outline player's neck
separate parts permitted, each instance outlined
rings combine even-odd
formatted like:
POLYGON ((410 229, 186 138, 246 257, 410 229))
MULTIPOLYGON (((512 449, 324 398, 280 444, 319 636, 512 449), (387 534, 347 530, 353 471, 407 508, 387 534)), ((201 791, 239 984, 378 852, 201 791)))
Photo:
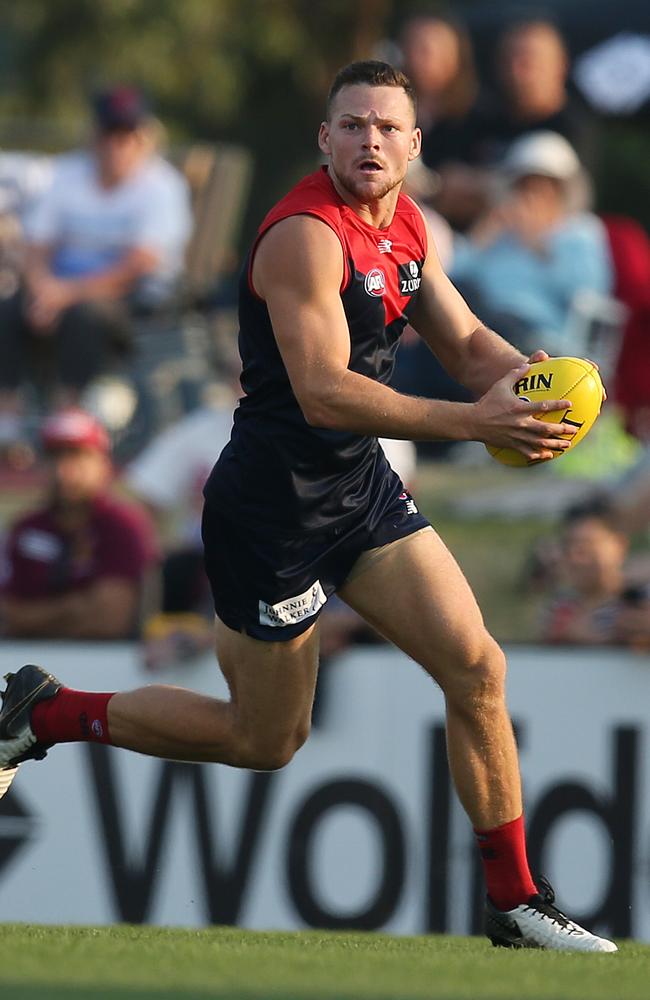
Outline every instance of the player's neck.
POLYGON ((355 197, 353 193, 345 187, 330 166, 327 172, 337 192, 341 198, 363 221, 376 228, 381 229, 388 228, 393 220, 401 187, 401 183, 397 185, 381 198, 368 202, 364 202, 355 197))

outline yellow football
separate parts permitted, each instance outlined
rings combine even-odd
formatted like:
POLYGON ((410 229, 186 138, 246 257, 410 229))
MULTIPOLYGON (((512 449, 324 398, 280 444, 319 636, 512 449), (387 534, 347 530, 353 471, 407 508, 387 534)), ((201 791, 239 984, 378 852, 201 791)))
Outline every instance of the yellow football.
MULTIPOLYGON (((547 400, 570 400, 573 405, 567 409, 537 415, 537 419, 553 423, 564 422, 576 427, 576 433, 570 440, 570 449, 576 446, 586 435, 599 415, 604 396, 604 389, 597 369, 590 361, 569 357, 559 357, 531 364, 529 371, 516 382, 513 388, 516 395, 532 402, 547 400)), ((554 459, 530 460, 513 449, 488 446, 489 453, 502 464, 523 467, 554 459)), ((552 455, 555 459, 566 452, 562 451, 552 455)))

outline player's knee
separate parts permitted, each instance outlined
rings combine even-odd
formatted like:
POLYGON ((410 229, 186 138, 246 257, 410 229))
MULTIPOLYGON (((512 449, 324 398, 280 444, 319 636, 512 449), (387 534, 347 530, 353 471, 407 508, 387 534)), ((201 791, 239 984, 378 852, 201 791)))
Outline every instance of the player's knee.
POLYGON ((475 712, 488 710, 491 704, 500 703, 504 697, 506 668, 505 655, 494 639, 486 631, 482 637, 469 648, 465 648, 460 655, 460 661, 451 673, 451 683, 444 689, 448 699, 461 705, 465 711, 475 712))
POLYGON ((297 727, 292 733, 271 741, 267 739, 249 741, 243 753, 243 766, 253 770, 264 771, 280 770, 288 764, 306 740, 309 733, 309 727, 297 727))

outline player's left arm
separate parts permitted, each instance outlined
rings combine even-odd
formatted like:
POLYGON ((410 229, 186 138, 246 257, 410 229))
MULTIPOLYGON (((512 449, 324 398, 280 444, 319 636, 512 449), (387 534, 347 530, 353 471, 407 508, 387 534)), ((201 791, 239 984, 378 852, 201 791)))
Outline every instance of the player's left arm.
POLYGON ((422 279, 415 308, 410 317, 411 324, 425 341, 447 371, 459 382, 478 396, 482 395, 496 382, 508 372, 526 363, 530 360, 496 333, 481 323, 444 272, 433 246, 433 241, 429 237, 429 251, 423 267, 422 279))

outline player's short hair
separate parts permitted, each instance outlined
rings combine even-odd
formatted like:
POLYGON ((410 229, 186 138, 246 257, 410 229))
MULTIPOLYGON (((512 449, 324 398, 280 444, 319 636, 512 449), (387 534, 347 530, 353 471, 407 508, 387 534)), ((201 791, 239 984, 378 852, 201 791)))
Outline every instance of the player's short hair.
POLYGON ((384 86, 403 88, 413 108, 414 118, 417 114, 417 106, 415 90, 408 77, 400 70, 385 62, 374 60, 366 60, 351 63, 339 70, 333 81, 328 94, 326 106, 326 116, 328 121, 331 116, 331 107, 336 96, 343 87, 352 85, 363 84, 375 87, 384 86))

